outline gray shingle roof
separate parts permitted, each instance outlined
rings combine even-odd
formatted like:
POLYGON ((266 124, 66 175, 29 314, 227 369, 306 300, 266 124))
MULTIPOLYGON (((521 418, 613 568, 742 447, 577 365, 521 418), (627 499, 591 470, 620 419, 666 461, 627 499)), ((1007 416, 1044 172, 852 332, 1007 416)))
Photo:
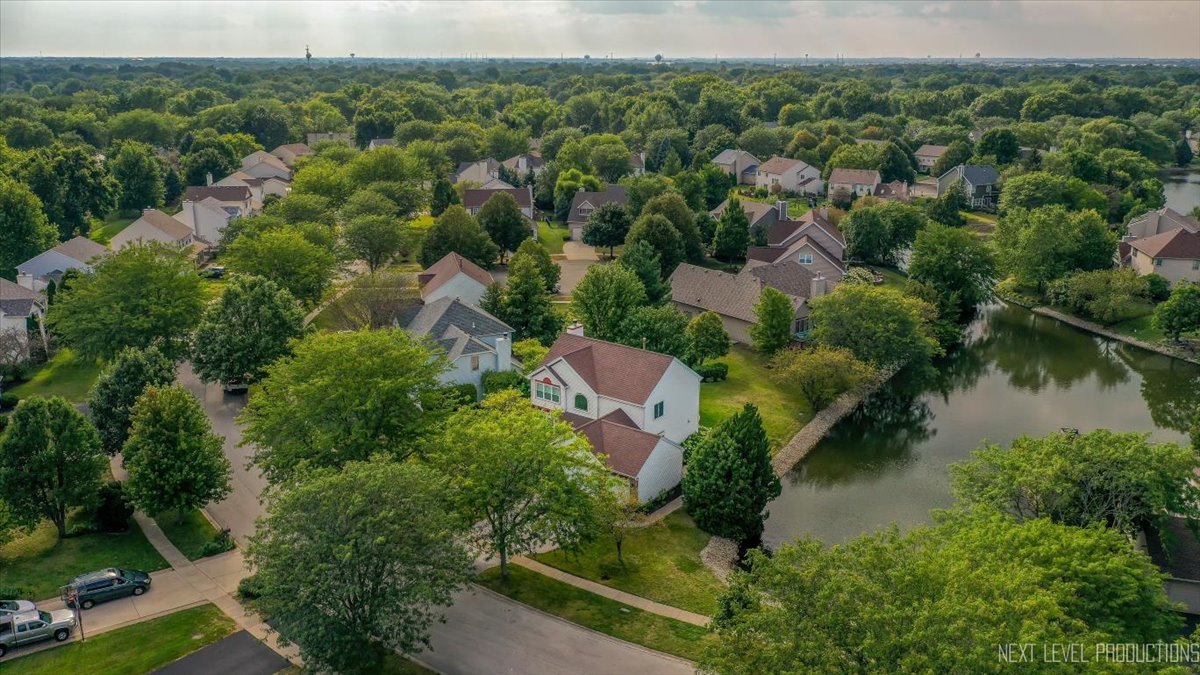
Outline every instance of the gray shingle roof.
POLYGON ((456 327, 472 337, 495 335, 512 332, 512 328, 482 309, 462 302, 459 298, 443 297, 432 302, 417 306, 403 312, 398 320, 402 327, 417 335, 431 335, 438 339, 443 338, 450 327, 456 327))
POLYGON ((579 191, 573 196, 568 215, 568 222, 582 223, 588 219, 578 213, 579 207, 585 202, 590 203, 595 209, 606 203, 618 203, 623 205, 628 203, 628 196, 627 187, 620 185, 611 185, 602 192, 579 191))

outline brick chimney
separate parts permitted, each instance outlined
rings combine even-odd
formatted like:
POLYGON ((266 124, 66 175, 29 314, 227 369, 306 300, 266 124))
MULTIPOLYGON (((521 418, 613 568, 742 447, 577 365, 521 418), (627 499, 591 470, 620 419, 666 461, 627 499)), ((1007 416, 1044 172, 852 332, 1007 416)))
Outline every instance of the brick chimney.
POLYGON ((820 217, 824 220, 828 220, 829 215, 827 207, 821 207, 819 211, 820 217))
POLYGON ((584 337, 584 325, 577 321, 567 327, 566 332, 568 334, 584 337))
POLYGON ((811 280, 810 295, 810 299, 822 296, 827 293, 827 281, 821 273, 819 273, 811 280))

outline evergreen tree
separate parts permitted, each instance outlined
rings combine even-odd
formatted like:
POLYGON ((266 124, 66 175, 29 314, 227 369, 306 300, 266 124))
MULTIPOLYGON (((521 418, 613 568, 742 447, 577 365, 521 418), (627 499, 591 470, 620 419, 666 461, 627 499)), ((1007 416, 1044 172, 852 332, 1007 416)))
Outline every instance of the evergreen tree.
POLYGON ((485 296, 483 307, 513 328, 517 340, 533 338, 547 345, 551 344, 562 329, 563 318, 554 310, 542 271, 532 257, 515 255, 509 267, 507 287, 498 298, 496 290, 485 296))
POLYGON ((170 205, 174 204, 183 196, 185 187, 177 170, 173 167, 169 167, 164 174, 164 189, 163 200, 164 204, 170 205))
POLYGON ((661 257, 647 240, 637 242, 631 246, 627 245, 617 263, 626 267, 635 273, 642 283, 649 303, 657 304, 669 296, 670 288, 662 276, 661 257))
POLYGON ((754 307, 756 321, 749 329, 751 335, 753 347, 758 351, 765 354, 773 354, 791 343, 792 327, 795 311, 786 295, 774 288, 765 287, 754 307))
POLYGON ((930 201, 927 207, 927 215, 929 219, 940 224, 953 227, 962 227, 966 221, 961 212, 967 208, 967 202, 961 179, 952 184, 944 194, 934 200, 930 201))
POLYGON ((717 426, 699 446, 692 451, 683 482, 684 507, 703 531, 739 542, 752 541, 761 535, 767 514, 765 507, 781 493, 781 485, 771 466, 769 441, 757 408, 748 402, 743 409, 717 426))
POLYGON ((642 218, 648 215, 661 215, 667 218, 679 234, 685 260, 702 260, 704 252, 699 231, 695 223, 695 216, 682 196, 678 192, 670 191, 658 195, 647 201, 638 215, 642 218))
POLYGON ((1186 167, 1192 162, 1194 154, 1187 139, 1180 139, 1175 145, 1175 160, 1177 165, 1181 167, 1186 167))
POLYGON ((432 197, 430 214, 435 217, 441 216, 450 206, 461 203, 459 197, 447 178, 440 177, 434 181, 432 189, 432 197))
POLYGON ((532 238, 523 240, 512 258, 514 259, 518 256, 527 256, 533 259, 538 266, 546 283, 546 288, 551 291, 557 288, 560 280, 561 269, 551 258, 545 248, 532 238))
POLYGON ((147 387, 169 385, 175 378, 175 363, 164 355, 155 347, 140 349, 131 347, 123 350, 101 372, 89 395, 89 411, 98 431, 102 446, 109 455, 114 455, 122 449, 127 438, 133 405, 147 387))
POLYGON ((488 236, 474 219, 459 204, 448 208, 435 221, 428 231, 422 244, 419 258, 422 266, 427 268, 451 252, 455 252, 486 269, 492 267, 500 253, 499 248, 488 236))
POLYGON ((738 199, 731 199, 717 224, 712 247, 714 257, 726 261, 744 259, 750 242, 749 221, 738 199))
POLYGON ((646 215, 639 218, 630 230, 625 241, 625 248, 629 249, 644 241, 659 257, 662 277, 668 277, 683 259, 683 246, 679 233, 666 217, 659 215, 646 215))

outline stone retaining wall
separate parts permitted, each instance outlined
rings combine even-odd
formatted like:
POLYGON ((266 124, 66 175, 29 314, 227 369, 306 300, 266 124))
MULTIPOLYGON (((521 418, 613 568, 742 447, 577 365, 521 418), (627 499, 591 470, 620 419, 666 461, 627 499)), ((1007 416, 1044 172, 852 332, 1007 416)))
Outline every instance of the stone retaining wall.
POLYGON ((1057 311, 1045 306, 1031 308, 1034 313, 1058 320, 1062 322, 1107 338, 1123 342, 1137 347, 1196 364, 1200 364, 1200 359, 1164 345, 1145 342, 1141 340, 1109 330, 1101 325, 1093 322, 1057 311))

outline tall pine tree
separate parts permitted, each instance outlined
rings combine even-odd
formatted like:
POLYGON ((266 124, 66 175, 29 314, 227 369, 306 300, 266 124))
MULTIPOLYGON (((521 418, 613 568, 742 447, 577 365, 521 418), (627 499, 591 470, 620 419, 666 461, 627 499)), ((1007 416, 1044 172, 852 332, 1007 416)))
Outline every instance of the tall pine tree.
POLYGON ((750 242, 749 222, 745 213, 737 199, 731 199, 717 225, 712 247, 714 257, 726 261, 744 259, 750 242))

